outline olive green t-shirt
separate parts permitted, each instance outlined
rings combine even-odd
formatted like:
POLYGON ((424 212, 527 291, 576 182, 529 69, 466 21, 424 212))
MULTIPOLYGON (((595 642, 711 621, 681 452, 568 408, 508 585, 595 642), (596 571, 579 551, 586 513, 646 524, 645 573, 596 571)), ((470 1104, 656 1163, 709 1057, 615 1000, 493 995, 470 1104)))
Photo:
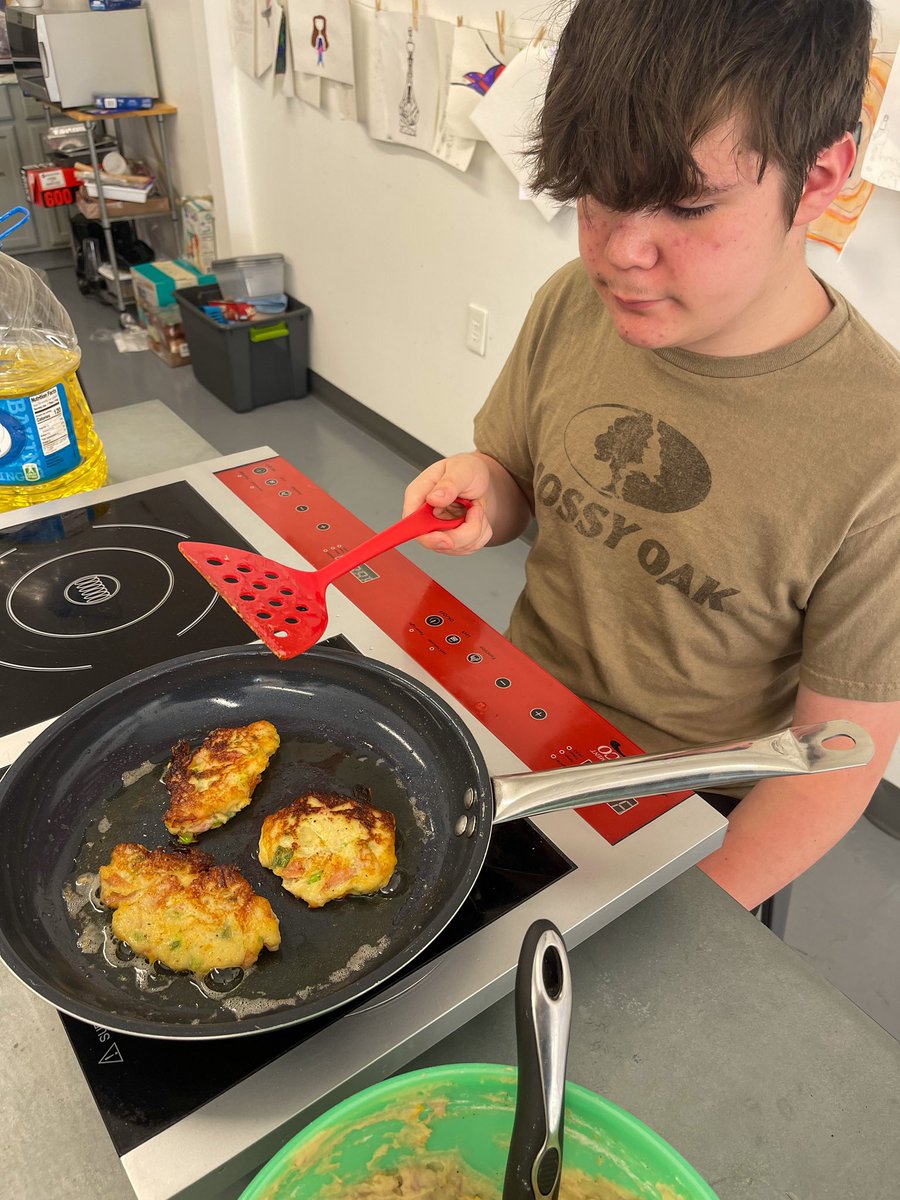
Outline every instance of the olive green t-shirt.
POLYGON ((647 751, 761 734, 789 724, 799 681, 826 695, 872 701, 900 700, 900 356, 831 288, 832 311, 809 335, 768 353, 719 358, 676 349, 646 350, 621 341, 578 260, 556 273, 536 296, 519 338, 474 427, 477 448, 499 460, 533 499, 538 530, 508 633, 514 642, 647 751))

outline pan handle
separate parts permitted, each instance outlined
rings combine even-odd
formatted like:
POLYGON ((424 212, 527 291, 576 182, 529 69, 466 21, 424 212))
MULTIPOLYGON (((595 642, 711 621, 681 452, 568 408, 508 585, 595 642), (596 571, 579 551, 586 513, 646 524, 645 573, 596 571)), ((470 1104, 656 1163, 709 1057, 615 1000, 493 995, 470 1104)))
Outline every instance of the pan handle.
POLYGON ((867 765, 874 753, 874 744, 868 732, 852 722, 837 720, 785 729, 756 739, 725 743, 540 772, 497 776, 492 779, 495 804, 494 823, 595 802, 613 802, 636 796, 701 790, 783 776, 807 775, 867 765), (837 737, 847 738, 854 744, 847 748, 829 747, 826 743, 837 737))

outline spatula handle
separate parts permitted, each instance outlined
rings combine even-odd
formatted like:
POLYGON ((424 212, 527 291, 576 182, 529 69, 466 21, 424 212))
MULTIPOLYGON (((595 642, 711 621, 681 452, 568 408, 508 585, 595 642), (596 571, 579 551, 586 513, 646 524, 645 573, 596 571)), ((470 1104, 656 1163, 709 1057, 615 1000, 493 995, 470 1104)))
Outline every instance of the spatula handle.
POLYGON ((501 1200, 558 1200, 562 1164, 565 1079, 572 1005, 572 987, 565 944, 558 929, 548 919, 535 921, 525 935, 518 964, 515 994, 518 1075, 516 1109, 501 1200))
MULTIPOLYGON (((408 541, 435 531, 455 529, 464 523, 467 513, 455 518, 444 518, 437 516, 434 508, 426 503, 409 515, 350 550, 317 572, 320 582, 324 586, 373 558, 408 541)), ((472 501, 458 497, 453 503, 461 505, 467 510, 471 507, 472 501)))

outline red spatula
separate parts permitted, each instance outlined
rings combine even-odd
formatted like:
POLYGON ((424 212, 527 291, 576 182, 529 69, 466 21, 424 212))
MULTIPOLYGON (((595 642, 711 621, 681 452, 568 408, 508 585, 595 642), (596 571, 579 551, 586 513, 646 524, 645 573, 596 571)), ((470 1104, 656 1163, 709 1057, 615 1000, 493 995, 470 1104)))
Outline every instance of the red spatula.
MULTIPOLYGON (((290 568, 260 555, 219 545, 195 542, 180 542, 178 548, 236 613, 279 658, 292 658, 313 646, 324 634, 328 621, 325 592, 329 584, 369 560, 401 544, 431 532, 455 529, 465 521, 465 514, 443 518, 428 503, 319 570, 312 571, 290 568)), ((471 501, 460 499, 452 507, 471 508, 471 501)))

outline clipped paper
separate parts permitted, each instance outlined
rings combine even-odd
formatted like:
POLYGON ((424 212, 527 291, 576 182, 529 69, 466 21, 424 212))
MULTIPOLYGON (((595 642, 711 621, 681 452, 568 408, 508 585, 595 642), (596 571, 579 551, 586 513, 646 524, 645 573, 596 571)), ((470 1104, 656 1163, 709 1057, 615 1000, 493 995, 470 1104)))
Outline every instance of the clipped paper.
POLYGON ((872 184, 900 191, 900 71, 895 67, 891 71, 877 118, 862 165, 862 176, 872 184))
MULTIPOLYGON (((515 56, 471 114, 471 119, 523 188, 528 188, 530 172, 529 163, 524 153, 540 114, 555 48, 554 44, 543 39, 536 45, 530 44, 515 56)), ((528 191, 529 197, 546 221, 551 221, 564 205, 544 195, 537 195, 528 191)))

